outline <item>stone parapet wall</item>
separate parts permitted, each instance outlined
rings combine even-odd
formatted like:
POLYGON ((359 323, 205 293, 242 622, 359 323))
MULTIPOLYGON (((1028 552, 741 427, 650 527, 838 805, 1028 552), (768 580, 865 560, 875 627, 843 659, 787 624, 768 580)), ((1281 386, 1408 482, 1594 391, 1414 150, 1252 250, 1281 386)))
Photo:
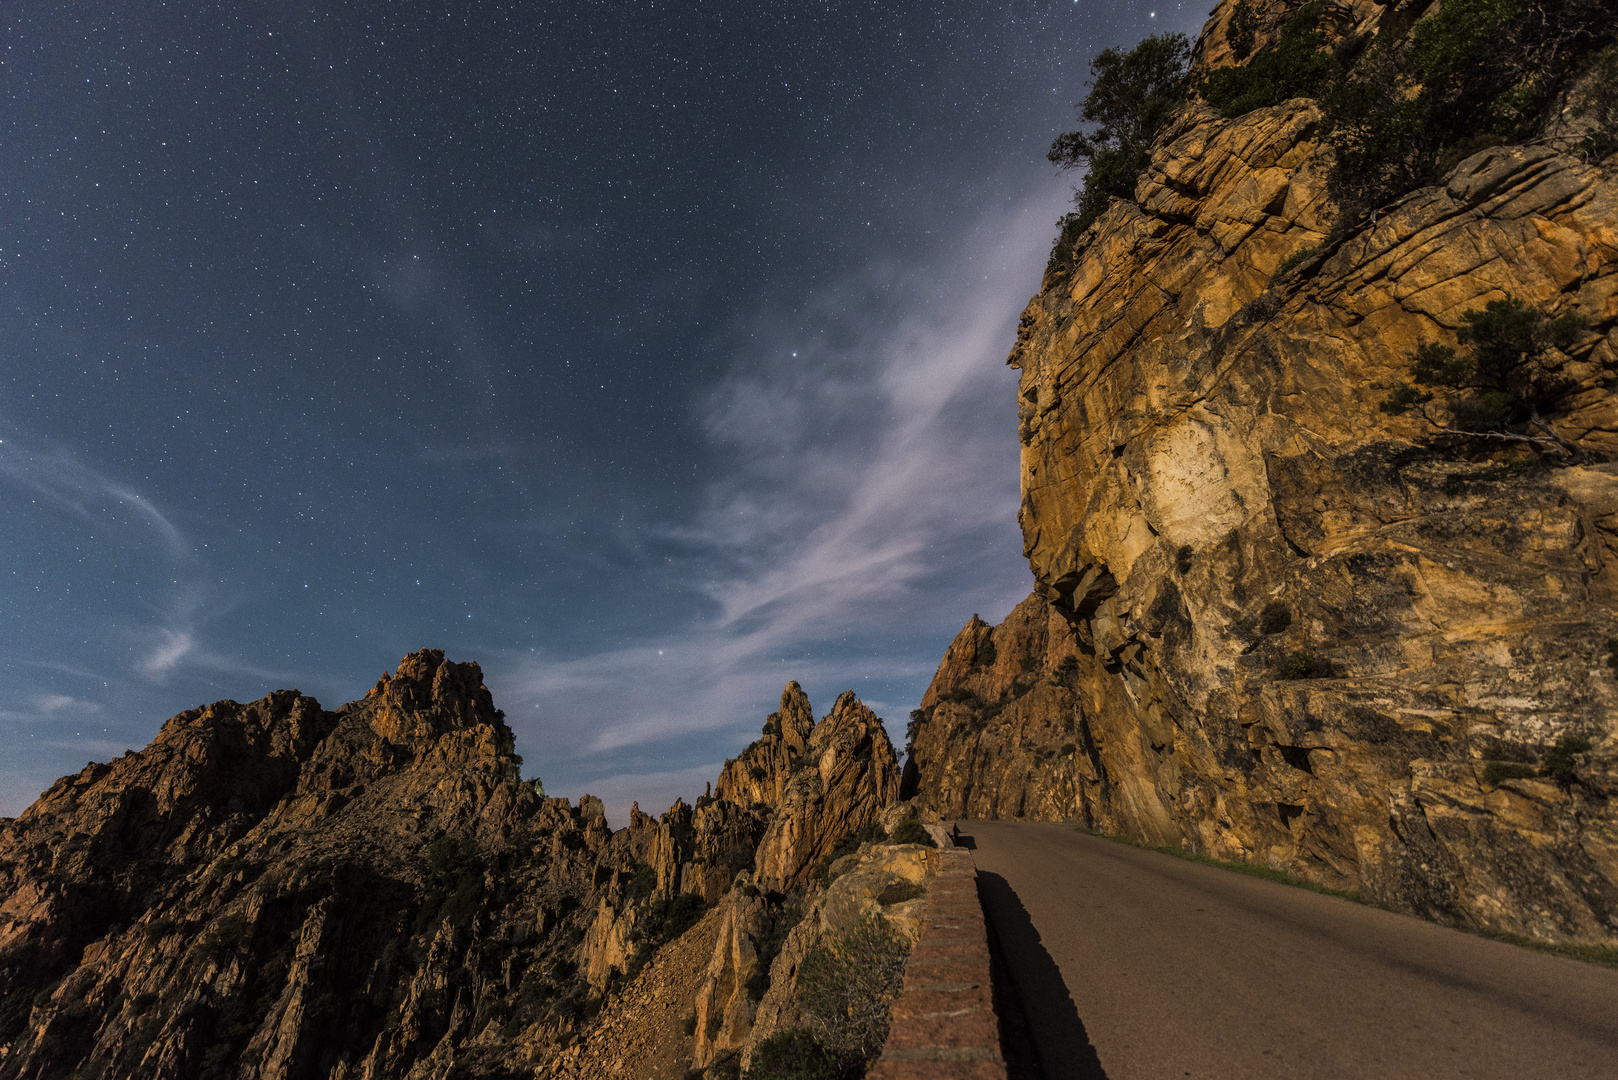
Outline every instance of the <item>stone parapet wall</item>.
POLYGON ((939 869, 931 883, 922 933, 908 960, 902 992, 892 1007, 892 1025, 883 1053, 867 1074, 871 1080, 1006 1080, 1007 1071, 1001 1049, 998 1019, 993 1006, 991 964, 986 925, 977 890, 975 864, 970 851, 953 847, 939 852, 939 869))

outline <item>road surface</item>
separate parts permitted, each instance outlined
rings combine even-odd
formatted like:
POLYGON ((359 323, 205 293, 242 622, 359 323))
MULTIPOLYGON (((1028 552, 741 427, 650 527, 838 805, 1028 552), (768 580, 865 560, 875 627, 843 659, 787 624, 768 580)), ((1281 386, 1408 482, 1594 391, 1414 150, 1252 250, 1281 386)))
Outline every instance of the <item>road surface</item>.
POLYGON ((1331 897, 1127 846, 1055 824, 962 821, 959 828, 974 846, 982 893, 1050 1080, 1397 1078, 1618 1078, 1618 972, 1512 946, 1331 897))

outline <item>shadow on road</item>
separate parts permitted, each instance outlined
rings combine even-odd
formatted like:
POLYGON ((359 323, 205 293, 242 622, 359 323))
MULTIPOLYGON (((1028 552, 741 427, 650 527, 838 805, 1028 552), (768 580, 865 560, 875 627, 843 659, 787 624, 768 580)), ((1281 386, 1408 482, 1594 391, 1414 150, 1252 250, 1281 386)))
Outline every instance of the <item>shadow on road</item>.
POLYGON ((1059 970, 1042 943, 1041 937, 1009 883, 1000 874, 978 871, 978 890, 988 919, 990 932, 997 941, 1021 1008, 1021 1022, 1015 1017, 1006 1018, 1005 1027, 1009 1071, 1013 1077, 1042 1077, 1046 1080, 1108 1080, 1059 970), (1025 1040, 1031 1039, 1033 1048, 1026 1047, 1025 1040))

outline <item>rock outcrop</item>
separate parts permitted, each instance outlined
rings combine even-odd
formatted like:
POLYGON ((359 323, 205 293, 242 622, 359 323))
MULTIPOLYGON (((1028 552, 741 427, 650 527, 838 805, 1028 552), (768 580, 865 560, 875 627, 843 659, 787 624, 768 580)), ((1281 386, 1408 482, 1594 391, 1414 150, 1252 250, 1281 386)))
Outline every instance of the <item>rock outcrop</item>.
POLYGON ((719 791, 653 818, 633 808, 627 826, 613 833, 596 798, 544 799, 522 777, 512 737, 473 664, 456 664, 431 649, 407 657, 362 699, 331 711, 292 690, 244 706, 227 700, 171 718, 148 748, 60 780, 18 819, 0 822, 0 1079, 79 1075, 246 1078, 595 1076, 602 1066, 680 1077, 691 1064, 733 1059, 747 1043, 785 923, 814 903, 799 887, 818 859, 889 810, 897 790, 896 759, 879 720, 848 693, 818 726, 798 685, 790 684, 763 740, 727 766, 719 791), (751 874, 761 852, 780 890, 760 892, 751 874))
POLYGON ((619 886, 651 849, 652 827, 609 832, 592 801, 543 800, 520 777, 512 736, 483 686, 478 668, 427 650, 411 655, 363 699, 331 712, 292 690, 244 706, 227 701, 173 717, 148 748, 59 781, 18 819, 0 823, 0 990, 4 995, 0 1076, 133 1075, 161 1077, 425 1076, 455 1067, 473 1076, 540 1059, 581 1022, 585 989, 576 974, 575 942, 602 891, 619 886))
MULTIPOLYGON (((731 1030, 744 1037, 726 1042, 714 1041, 714 1050, 740 1050, 737 1060, 744 1068, 751 1065, 753 1052, 761 1043, 780 1032, 812 1024, 800 976, 805 963, 817 949, 841 950, 852 935, 875 920, 908 948, 920 937, 927 885, 938 869, 938 850, 917 845, 868 843, 834 863, 831 881, 825 889, 812 888, 796 906, 754 911, 752 924, 774 931, 780 938, 775 956, 754 958, 754 964, 769 958, 767 988, 760 999, 746 1001, 747 1025, 737 1025, 731 1030)), ((708 1061, 720 1055, 711 1051, 708 1061)))
POLYGON ((928 694, 915 746, 918 797, 939 814, 1060 818, 1230 859, 1256 861, 1431 918, 1554 941, 1618 942, 1618 695, 1613 648, 1618 544, 1618 159, 1589 163, 1560 142, 1491 148, 1460 161, 1439 185, 1415 190, 1360 224, 1338 221, 1325 183, 1332 161, 1314 102, 1294 100, 1231 120, 1193 104, 1162 138, 1132 202, 1115 201, 1027 306, 1009 362, 1020 371, 1023 538, 1038 590, 997 629, 973 621, 953 643, 928 694), (1437 439, 1421 420, 1380 410, 1421 342, 1455 343, 1464 313, 1511 294, 1550 314, 1579 311, 1588 329, 1552 362, 1569 389, 1549 423, 1580 450, 1575 459, 1437 439))
POLYGON ((796 681, 788 683, 782 695, 779 710, 768 717, 760 739, 749 746, 736 758, 725 762, 715 787, 715 797, 747 808, 760 803, 770 807, 781 805, 786 793, 787 782, 807 752, 815 725, 809 700, 796 681))
POLYGON ((880 720, 849 691, 839 697, 827 717, 814 727, 797 767, 791 773, 768 828, 758 844, 755 873, 760 885, 785 891, 800 884, 843 838, 874 822, 898 798, 899 774, 896 755, 880 720))

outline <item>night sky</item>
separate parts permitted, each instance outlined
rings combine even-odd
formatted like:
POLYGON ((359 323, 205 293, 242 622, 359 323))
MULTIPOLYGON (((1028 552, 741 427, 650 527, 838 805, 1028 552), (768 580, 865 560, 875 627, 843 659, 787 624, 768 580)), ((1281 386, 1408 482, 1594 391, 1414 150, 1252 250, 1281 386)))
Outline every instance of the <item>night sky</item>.
POLYGON ((822 713, 850 687, 901 733, 950 639, 975 611, 996 622, 1032 587, 1019 536, 1015 374, 1002 365, 1073 186, 1043 155, 1072 120, 1093 54, 1158 31, 1198 31, 1205 8, 1118 2, 812 3, 131 3, 19 0, 0 13, 0 816, 17 814, 56 777, 145 744, 180 709, 294 686, 334 709, 418 647, 479 662, 533 775, 553 794, 602 794, 617 821, 632 797, 654 812, 695 793, 750 739, 793 677, 822 713))

